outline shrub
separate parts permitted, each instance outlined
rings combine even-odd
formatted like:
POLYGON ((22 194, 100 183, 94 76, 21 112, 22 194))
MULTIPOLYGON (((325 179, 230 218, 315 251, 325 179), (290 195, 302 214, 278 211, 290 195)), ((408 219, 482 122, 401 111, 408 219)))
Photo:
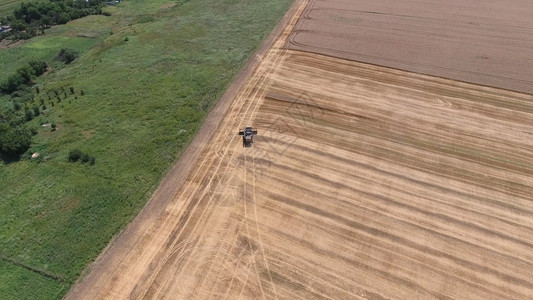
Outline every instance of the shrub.
POLYGON ((86 153, 84 153, 81 151, 77 149, 76 149, 69 152, 68 160, 71 162, 75 162, 80 161, 84 164, 87 163, 89 163, 89 165, 94 165, 95 163, 95 158, 86 153))
POLYGON ((7 81, 3 83, 0 87, 2 91, 7 93, 11 93, 15 91, 25 83, 24 78, 18 73, 16 73, 8 77, 7 81))
POLYGON ((27 65, 22 67, 17 70, 17 74, 18 74, 22 77, 23 81, 23 83, 27 84, 31 83, 31 81, 33 77, 36 73, 34 69, 29 65, 27 65))
POLYGON ((70 15, 69 17, 68 13, 62 13, 56 17, 56 22, 59 24, 65 24, 71 20, 70 15))
POLYGON ((57 56, 58 60, 65 62, 67 64, 69 64, 77 58, 79 57, 79 52, 73 49, 67 48, 62 48, 57 56))
POLYGON ((81 158, 81 162, 84 163, 85 163, 89 162, 91 157, 88 154, 84 153, 81 158))
MULTIPOLYGON (((39 76, 46 72, 48 66, 47 66, 46 62, 42 61, 33 60, 29 62, 29 64, 34 71, 36 76, 39 76)), ((36 89, 37 93, 39 93, 39 89, 37 86, 36 89)))
POLYGON ((19 155, 25 152, 30 147, 31 143, 32 134, 30 130, 23 125, 11 126, 4 123, 0 125, 0 152, 10 155, 19 155))
POLYGON ((29 110, 25 110, 24 113, 24 117, 25 121, 30 121, 32 120, 34 116, 32 112, 29 110))
POLYGON ((83 154, 80 150, 76 149, 69 151, 68 160, 71 162, 76 162, 82 158, 83 154))

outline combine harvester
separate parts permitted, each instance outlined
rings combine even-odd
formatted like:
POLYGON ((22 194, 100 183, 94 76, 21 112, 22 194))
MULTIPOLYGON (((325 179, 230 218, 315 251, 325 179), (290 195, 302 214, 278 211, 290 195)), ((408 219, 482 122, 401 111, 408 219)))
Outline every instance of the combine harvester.
POLYGON ((253 141, 253 135, 256 134, 257 134, 257 130, 253 130, 252 127, 246 127, 244 131, 240 131, 239 134, 243 136, 243 147, 249 147, 252 145, 253 141))

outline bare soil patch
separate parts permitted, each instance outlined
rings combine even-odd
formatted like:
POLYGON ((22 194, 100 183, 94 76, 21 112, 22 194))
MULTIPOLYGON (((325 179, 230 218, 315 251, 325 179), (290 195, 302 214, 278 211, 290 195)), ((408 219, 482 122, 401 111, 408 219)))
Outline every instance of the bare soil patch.
POLYGON ((0 41, 0 49, 14 48, 20 46, 25 41, 21 40, 14 42, 11 40, 3 39, 5 40, 0 41))
POLYGON ((168 4, 164 4, 159 7, 162 9, 168 9, 176 6, 178 4, 176 3, 166 3, 168 4))

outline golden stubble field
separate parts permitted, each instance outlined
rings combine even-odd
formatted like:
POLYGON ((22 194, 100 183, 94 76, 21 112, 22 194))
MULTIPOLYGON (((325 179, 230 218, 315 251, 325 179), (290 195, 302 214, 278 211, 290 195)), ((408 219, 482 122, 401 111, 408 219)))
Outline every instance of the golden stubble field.
POLYGON ((190 173, 171 172, 145 209, 129 228, 99 259, 92 270, 66 297, 71 299, 170 298, 226 299, 245 298, 419 299, 438 298, 476 299, 501 298, 527 299, 533 295, 533 115, 533 96, 356 62, 319 54, 285 49, 287 39, 308 3, 299 0, 293 7, 287 24, 250 77, 243 80, 224 114, 214 114, 222 120, 210 138, 199 139, 193 146, 197 158, 189 161, 192 167, 190 173), (244 148, 236 132, 246 126, 254 126, 259 132, 252 147, 244 148))

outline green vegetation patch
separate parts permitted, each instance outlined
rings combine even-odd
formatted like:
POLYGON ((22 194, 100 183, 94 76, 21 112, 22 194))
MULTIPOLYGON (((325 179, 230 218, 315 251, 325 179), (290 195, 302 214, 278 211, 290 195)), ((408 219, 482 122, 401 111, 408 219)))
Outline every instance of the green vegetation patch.
POLYGON ((32 60, 50 60, 57 54, 59 50, 54 49, 36 48, 24 48, 19 47, 15 48, 5 49, 0 49, 0 66, 2 66, 2 70, 0 73, 0 83, 4 81, 19 68, 23 65, 32 60))
POLYGON ((83 0, 35 0, 28 2, 22 2, 14 9, 12 13, 0 17, 0 22, 4 25, 10 25, 11 31, 0 32, 0 40, 4 38, 8 38, 12 40, 28 39, 41 34, 52 26, 60 24, 65 24, 70 21, 75 20, 90 15, 103 14, 102 8, 104 5, 105 0, 93 0, 89 1, 83 0))
POLYGON ((97 39, 82 37, 53 36, 41 36, 32 39, 28 42, 23 44, 22 48, 41 49, 54 49, 69 48, 79 50, 84 50, 88 49, 97 43, 99 43, 97 39))
POLYGON ((36 271, 27 268, 9 260, 4 260, 0 258, 0 294, 3 299, 56 299, 60 297, 67 284, 45 275, 40 274, 36 271))
POLYGON ((101 39, 82 37, 62 36, 60 35, 49 34, 33 38, 25 42, 19 47, 4 49, 0 49, 0 65, 2 66, 2 70, 0 73, 0 82, 3 82, 22 65, 32 60, 38 60, 51 61, 59 52, 62 48, 69 48, 81 51, 86 51, 101 41, 101 39))
MULTIPOLYGON (((61 48, 75 48, 80 45, 80 56, 70 64, 42 76, 36 80, 39 90, 35 91, 34 102, 40 113, 24 124, 35 131, 30 149, 19 162, 0 162, 0 255, 59 277, 65 281, 44 281, 43 291, 61 289, 59 294, 51 293, 52 297, 60 297, 115 235, 131 221, 144 205, 164 175, 192 139, 208 112, 246 62, 248 58, 275 26, 290 5, 291 0, 265 0, 261 1, 239 0, 227 1, 207 0, 179 1, 175 7, 172 1, 149 1, 131 0, 103 10, 111 16, 92 16, 50 28, 43 37, 30 41, 16 52, 0 50, 0 61, 17 60, 20 64, 27 58, 47 58, 51 64, 61 48), (72 150, 78 150, 89 158, 89 163, 68 161, 72 150), (28 157, 37 152, 40 156, 34 159, 28 157)), ((15 278, 7 288, 19 286, 28 298, 43 298, 33 286, 15 278)), ((0 298, 9 300, 11 293, 0 290, 0 298)), ((0 102, 11 101, 1 96, 0 102)), ((4 268, 0 276, 7 276, 4 268)), ((30 282, 39 280, 28 277, 30 282)))
POLYGON ((23 0, 0 0, 0 16, 5 16, 11 13, 19 4, 23 0))

